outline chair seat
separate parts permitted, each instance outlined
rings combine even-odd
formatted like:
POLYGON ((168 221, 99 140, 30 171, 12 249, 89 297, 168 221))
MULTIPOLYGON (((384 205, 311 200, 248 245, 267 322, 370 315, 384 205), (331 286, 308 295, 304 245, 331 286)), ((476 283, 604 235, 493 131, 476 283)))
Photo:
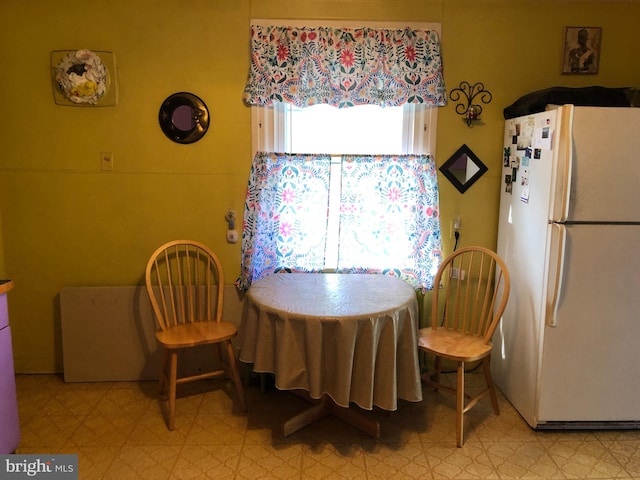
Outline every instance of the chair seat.
POLYGON ((210 321, 201 321, 191 323, 176 325, 165 330, 156 332, 156 339, 166 348, 171 349, 187 347, 224 341, 235 337, 237 333, 237 329, 233 323, 222 321, 218 322, 210 321))
POLYGON ((440 328, 436 330, 430 328, 424 328, 419 330, 419 347, 439 356, 456 361, 469 362, 481 359, 491 353, 492 343, 486 343, 482 337, 474 336, 457 331, 440 328))

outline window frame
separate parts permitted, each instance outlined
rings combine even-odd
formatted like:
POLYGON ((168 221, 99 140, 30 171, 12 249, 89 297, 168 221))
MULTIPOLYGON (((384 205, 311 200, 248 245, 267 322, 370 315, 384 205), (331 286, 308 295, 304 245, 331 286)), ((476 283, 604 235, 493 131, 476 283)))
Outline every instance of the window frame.
MULTIPOLYGON (((288 106, 279 102, 271 106, 251 106, 252 128, 252 153, 253 157, 259 151, 266 151, 292 153, 288 137, 287 130, 287 124, 288 106)), ((435 157, 435 152, 437 124, 437 111, 438 107, 434 107, 422 104, 404 104, 403 109, 403 136, 402 141, 403 151, 398 153, 409 154, 415 154, 428 153, 435 157)), ((332 154, 339 155, 346 152, 331 152, 332 154)))
MULTIPOLYGON (((403 154, 431 154, 435 159, 436 151, 437 116, 438 107, 428 105, 411 103, 403 106, 403 154)), ((252 150, 253 157, 259 151, 265 151, 295 153, 288 150, 286 109, 284 104, 279 102, 270 107, 251 105, 252 150)), ((251 25, 265 25, 301 27, 366 28, 377 28, 390 29, 409 28, 436 31, 441 38, 441 24, 429 22, 343 21, 303 20, 253 19, 251 25)), ((345 152, 334 152, 338 155, 345 152)))

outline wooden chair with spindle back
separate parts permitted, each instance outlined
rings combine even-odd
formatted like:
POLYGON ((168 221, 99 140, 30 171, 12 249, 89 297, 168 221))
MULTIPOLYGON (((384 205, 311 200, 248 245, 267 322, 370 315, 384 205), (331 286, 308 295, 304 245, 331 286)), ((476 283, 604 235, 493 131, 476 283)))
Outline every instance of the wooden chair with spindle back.
POLYGON ((497 254, 483 247, 465 247, 456 251, 444 260, 436 274, 432 298, 431 327, 420 329, 418 346, 422 350, 435 356, 435 368, 422 375, 423 381, 437 389, 456 393, 456 440, 458 448, 464 444, 464 414, 486 395, 490 396, 495 415, 499 414, 498 400, 490 369, 490 356, 492 349, 491 337, 500 321, 509 297, 510 279, 505 263, 497 254), (487 388, 473 396, 465 394, 465 363, 481 361, 487 388), (457 370, 457 384, 456 388, 441 384, 442 358, 455 362, 457 370))
POLYGON ((239 404, 244 412, 246 407, 243 389, 231 340, 238 334, 235 325, 222 319, 224 280, 222 266, 215 253, 202 243, 188 240, 175 240, 160 246, 151 256, 147 263, 145 276, 147 290, 157 323, 156 339, 164 351, 164 362, 160 378, 161 395, 168 386, 168 429, 173 431, 175 424, 176 394, 177 384, 228 375, 234 382, 239 404), (180 351, 202 345, 215 345, 220 369, 213 371, 178 378, 178 355, 180 351))

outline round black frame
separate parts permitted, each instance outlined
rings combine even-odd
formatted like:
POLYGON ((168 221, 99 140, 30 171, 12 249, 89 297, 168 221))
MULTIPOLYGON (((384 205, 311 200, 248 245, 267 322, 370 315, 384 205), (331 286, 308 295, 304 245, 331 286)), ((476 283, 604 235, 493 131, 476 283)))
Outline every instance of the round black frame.
POLYGON ((209 110, 203 100, 191 93, 187 92, 179 92, 171 95, 165 99, 160 108, 159 113, 159 120, 160 126, 164 134, 171 140, 178 143, 185 144, 193 143, 199 140, 204 136, 208 129, 210 120, 209 110), (176 127, 172 120, 174 112, 179 106, 190 106, 193 112, 193 123, 194 127, 190 130, 182 130, 176 127))

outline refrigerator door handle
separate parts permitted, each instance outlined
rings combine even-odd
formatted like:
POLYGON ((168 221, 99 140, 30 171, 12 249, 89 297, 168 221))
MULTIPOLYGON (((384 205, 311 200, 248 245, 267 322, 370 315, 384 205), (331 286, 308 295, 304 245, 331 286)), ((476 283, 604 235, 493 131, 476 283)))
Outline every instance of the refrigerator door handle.
POLYGON ((554 197, 551 214, 551 220, 555 222, 564 222, 568 218, 571 190, 573 157, 573 148, 572 137, 574 105, 566 105, 558 110, 557 123, 557 128, 558 132, 554 139, 554 149, 556 153, 554 187, 553 186, 554 197))
POLYGON ((566 234, 566 228, 563 224, 552 223, 550 232, 551 238, 550 244, 549 267, 547 286, 547 300, 545 320, 546 325, 553 327, 557 327, 557 311, 561 294, 565 252, 566 234))

